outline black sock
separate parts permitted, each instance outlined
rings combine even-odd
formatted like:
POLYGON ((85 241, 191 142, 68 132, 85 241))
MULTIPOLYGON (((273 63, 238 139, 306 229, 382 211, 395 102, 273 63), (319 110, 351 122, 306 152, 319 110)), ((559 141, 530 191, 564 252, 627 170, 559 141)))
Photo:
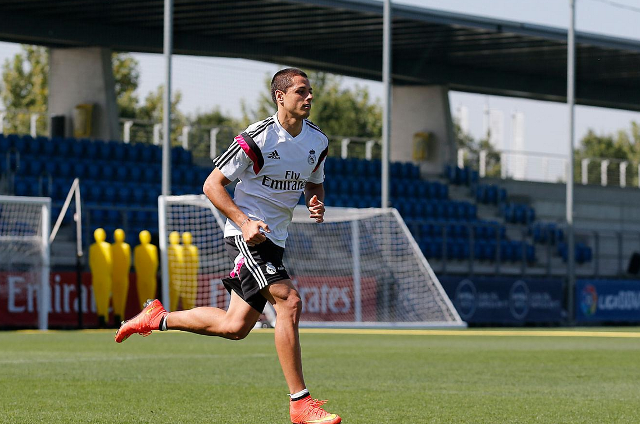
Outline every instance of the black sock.
POLYGON ((167 330, 166 321, 167 318, 166 315, 165 316, 161 318, 159 325, 159 330, 161 331, 165 331, 167 330))
POLYGON ((310 396, 309 390, 305 389, 295 394, 290 394, 291 401, 296 401, 304 399, 310 396))

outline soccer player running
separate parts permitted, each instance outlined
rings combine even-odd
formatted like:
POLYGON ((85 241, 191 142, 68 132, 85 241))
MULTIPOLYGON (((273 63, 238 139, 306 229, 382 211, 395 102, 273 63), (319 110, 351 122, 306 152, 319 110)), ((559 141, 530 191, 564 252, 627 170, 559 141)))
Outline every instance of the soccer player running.
POLYGON ((214 160, 214 169, 204 184, 204 192, 211 201, 227 218, 224 234, 226 247, 235 265, 229 277, 222 281, 232 297, 227 311, 209 306, 168 313, 157 299, 147 304, 140 314, 128 321, 124 322, 116 334, 116 342, 121 342, 134 333, 148 335, 154 330, 179 330, 237 340, 245 338, 256 323, 268 301, 273 305, 277 315, 275 331, 275 345, 284 376, 290 392, 290 416, 293 423, 311 423, 336 424, 341 422, 339 415, 327 413, 321 406, 325 403, 311 397, 304 382, 299 337, 299 322, 302 305, 300 295, 294 286, 282 262, 288 226, 291 221, 294 208, 303 192, 310 217, 320 224, 324 220, 324 162, 328 149, 328 140, 318 127, 306 119, 310 113, 313 94, 307 75, 299 69, 289 68, 276 72, 271 83, 271 96, 278 109, 275 115, 251 125, 233 141, 227 151, 214 160), (237 179, 233 200, 224 187, 237 179))

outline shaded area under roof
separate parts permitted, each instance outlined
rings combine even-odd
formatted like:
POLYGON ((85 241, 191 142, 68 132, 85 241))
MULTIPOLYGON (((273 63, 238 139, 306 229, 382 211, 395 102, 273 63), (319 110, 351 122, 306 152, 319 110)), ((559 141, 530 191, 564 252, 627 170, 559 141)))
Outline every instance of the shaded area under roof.
MULTIPOLYGON (((174 54, 243 58, 309 68, 374 80, 381 80, 382 52, 382 2, 370 0, 174 0, 174 54)), ((393 84, 443 84, 453 90, 556 101, 566 101, 566 82, 567 30, 482 18, 393 4, 393 84)), ((163 46, 163 20, 164 2, 160 0, 3 0, 0 4, 0 40, 63 47, 103 46, 121 51, 161 53, 163 46)), ((640 42, 577 32, 576 101, 581 104, 640 111, 640 42)))

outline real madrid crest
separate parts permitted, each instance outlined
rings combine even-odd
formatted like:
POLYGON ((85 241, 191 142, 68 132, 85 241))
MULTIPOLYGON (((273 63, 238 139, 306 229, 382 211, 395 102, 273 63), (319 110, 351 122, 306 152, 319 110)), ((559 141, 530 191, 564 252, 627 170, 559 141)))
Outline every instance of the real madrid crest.
POLYGON ((308 162, 311 165, 315 164, 316 161, 315 150, 314 151, 313 149, 309 151, 308 162))
POLYGON ((276 274, 276 268, 271 262, 267 262, 266 265, 266 272, 271 275, 276 274))

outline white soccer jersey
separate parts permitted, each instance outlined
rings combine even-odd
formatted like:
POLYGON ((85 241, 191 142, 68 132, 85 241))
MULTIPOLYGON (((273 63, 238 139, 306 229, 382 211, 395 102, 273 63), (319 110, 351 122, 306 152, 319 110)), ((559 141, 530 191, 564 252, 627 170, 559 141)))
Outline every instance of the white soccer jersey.
MULTIPOLYGON (((272 232, 264 234, 277 245, 284 247, 287 236, 287 228, 291 221, 294 208, 298 202, 307 182, 318 184, 324 182, 324 160, 328 151, 328 139, 314 123, 304 119, 302 130, 298 136, 293 137, 278 123, 277 114, 251 125, 233 141, 227 151, 214 160, 214 165, 231 181, 239 179, 235 189, 234 202, 251 219, 264 221, 272 232)), ((223 236, 227 237, 243 234, 237 225, 228 219, 223 236)))

